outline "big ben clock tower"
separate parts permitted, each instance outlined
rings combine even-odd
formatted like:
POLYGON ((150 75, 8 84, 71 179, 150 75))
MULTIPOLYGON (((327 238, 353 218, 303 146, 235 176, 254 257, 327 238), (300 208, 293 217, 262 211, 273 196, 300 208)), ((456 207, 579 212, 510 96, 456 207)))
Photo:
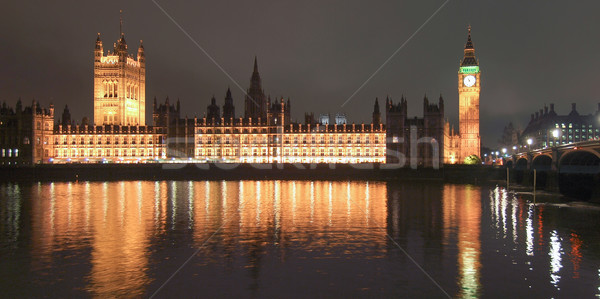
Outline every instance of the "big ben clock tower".
POLYGON ((465 46, 463 59, 461 61, 458 73, 459 112, 460 155, 460 162, 463 162, 465 158, 471 155, 476 155, 481 158, 480 147, 481 143, 479 131, 479 99, 481 86, 479 65, 474 53, 475 51, 471 38, 471 28, 469 25, 468 32, 468 38, 465 46))

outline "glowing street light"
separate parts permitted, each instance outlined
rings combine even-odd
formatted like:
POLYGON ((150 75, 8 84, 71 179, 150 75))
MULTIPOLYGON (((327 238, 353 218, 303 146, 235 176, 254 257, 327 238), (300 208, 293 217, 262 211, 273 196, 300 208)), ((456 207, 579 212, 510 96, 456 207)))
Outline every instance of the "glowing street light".
POLYGON ((505 154, 506 154, 507 150, 506 148, 502 148, 502 153, 505 154))
POLYGON ((530 145, 534 144, 533 143, 533 139, 532 138, 528 138, 527 140, 527 144, 530 145))
POLYGON ((556 130, 553 130, 552 135, 554 138, 558 138, 559 137, 559 133, 560 133, 558 129, 554 129, 556 130))

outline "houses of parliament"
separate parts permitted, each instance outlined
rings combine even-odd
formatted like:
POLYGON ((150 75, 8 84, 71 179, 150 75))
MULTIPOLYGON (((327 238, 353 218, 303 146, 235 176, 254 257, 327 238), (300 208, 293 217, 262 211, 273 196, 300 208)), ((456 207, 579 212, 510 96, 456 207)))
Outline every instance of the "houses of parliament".
POLYGON ((52 104, 44 108, 35 100, 25 107, 19 98, 14 109, 4 103, 0 108, 0 165, 29 165, 53 163, 207 163, 397 163, 408 166, 435 167, 442 163, 460 163, 469 155, 480 155, 479 109, 480 74, 469 27, 469 32, 458 74, 459 108, 459 131, 455 132, 444 118, 444 100, 440 95, 437 104, 423 98, 423 118, 407 117, 407 100, 403 97, 396 103, 388 97, 385 101, 383 122, 378 99, 374 103, 371 123, 349 124, 343 115, 314 117, 314 113, 305 113, 304 123, 291 121, 291 100, 280 98, 272 99, 265 95, 256 57, 244 101, 243 115, 237 116, 231 91, 226 90, 222 107, 214 96, 207 106, 205 117, 182 118, 179 99, 174 103, 167 97, 163 102, 154 98, 152 106, 152 126, 146 123, 146 97, 145 92, 146 60, 145 51, 141 40, 135 56, 130 53, 122 31, 112 50, 106 51, 99 33, 95 42, 94 61, 93 120, 85 117, 79 123, 74 121, 66 105, 59 119, 52 104))

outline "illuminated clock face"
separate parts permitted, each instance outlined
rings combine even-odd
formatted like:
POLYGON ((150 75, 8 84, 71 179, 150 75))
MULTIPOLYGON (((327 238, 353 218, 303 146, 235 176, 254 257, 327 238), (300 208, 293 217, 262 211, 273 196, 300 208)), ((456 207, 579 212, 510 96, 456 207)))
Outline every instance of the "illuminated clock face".
POLYGON ((476 82, 476 77, 472 75, 470 75, 465 77, 464 78, 464 85, 468 87, 469 87, 473 86, 476 82))

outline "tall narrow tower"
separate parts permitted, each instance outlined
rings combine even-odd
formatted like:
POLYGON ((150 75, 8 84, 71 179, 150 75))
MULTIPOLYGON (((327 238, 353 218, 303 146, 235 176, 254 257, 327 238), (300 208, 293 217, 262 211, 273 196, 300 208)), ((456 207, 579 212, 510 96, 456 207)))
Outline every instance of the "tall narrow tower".
POLYGON ((245 118, 253 117, 253 121, 256 119, 261 118, 261 121, 265 121, 267 116, 267 105, 265 96, 262 88, 261 79, 258 70, 257 59, 255 56, 253 75, 252 73, 250 89, 247 90, 245 100, 245 118))
POLYGON ((122 29, 122 20, 120 37, 114 45, 114 50, 105 55, 99 32, 94 52, 94 125, 110 124, 119 125, 145 125, 145 54, 141 40, 136 59, 128 53, 128 49, 122 29))
POLYGON ((480 136, 479 112, 480 80, 480 70, 478 62, 475 56, 475 50, 471 38, 471 28, 469 25, 468 30, 468 38, 465 46, 463 59, 461 61, 458 73, 459 112, 460 153, 460 162, 470 155, 476 155, 480 158, 480 147, 481 143, 480 136))

